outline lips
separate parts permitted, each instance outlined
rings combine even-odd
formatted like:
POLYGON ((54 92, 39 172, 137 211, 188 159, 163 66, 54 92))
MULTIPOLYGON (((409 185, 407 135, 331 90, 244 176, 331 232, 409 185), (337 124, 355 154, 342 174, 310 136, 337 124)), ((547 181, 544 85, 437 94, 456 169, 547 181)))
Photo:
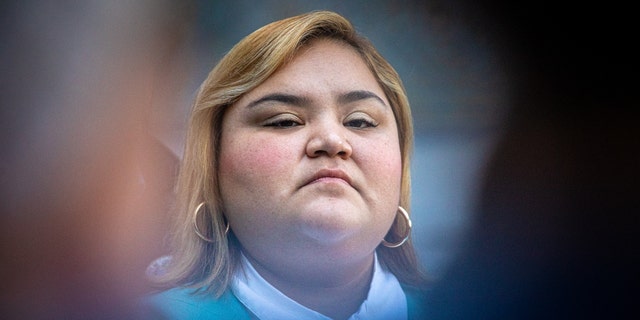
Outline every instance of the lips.
POLYGON ((350 176, 343 171, 338 169, 323 169, 318 171, 308 179, 307 179, 303 185, 304 186, 319 182, 326 181, 330 181, 330 179, 339 179, 345 181, 349 185, 353 187, 352 182, 350 176))

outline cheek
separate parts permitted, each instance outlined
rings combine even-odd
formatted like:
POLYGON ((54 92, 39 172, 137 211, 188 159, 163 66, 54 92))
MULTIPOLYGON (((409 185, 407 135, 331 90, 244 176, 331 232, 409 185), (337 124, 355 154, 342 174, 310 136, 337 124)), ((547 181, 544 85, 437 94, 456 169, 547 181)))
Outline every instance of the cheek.
POLYGON ((381 179, 383 184, 393 191, 399 191, 402 177, 402 162, 401 157, 399 149, 397 152, 389 152, 382 155, 379 159, 379 161, 376 165, 378 169, 381 173, 380 176, 384 176, 386 178, 381 179))
POLYGON ((367 143, 364 147, 358 161, 363 172, 367 178, 367 183, 373 192, 372 197, 380 199, 386 199, 396 204, 399 198, 402 175, 402 162, 399 144, 391 139, 381 139, 376 141, 378 143, 367 143))
POLYGON ((385 177, 382 179, 390 179, 389 181, 399 182, 401 178, 402 164, 401 154, 399 144, 393 140, 388 140, 383 143, 375 145, 369 147, 369 165, 371 169, 377 171, 380 177, 385 177))
POLYGON ((293 156, 289 147, 275 139, 230 139, 222 142, 220 158, 220 176, 223 177, 222 182, 227 181, 235 181, 241 183, 255 183, 268 182, 273 175, 280 174, 283 169, 287 167, 293 156))

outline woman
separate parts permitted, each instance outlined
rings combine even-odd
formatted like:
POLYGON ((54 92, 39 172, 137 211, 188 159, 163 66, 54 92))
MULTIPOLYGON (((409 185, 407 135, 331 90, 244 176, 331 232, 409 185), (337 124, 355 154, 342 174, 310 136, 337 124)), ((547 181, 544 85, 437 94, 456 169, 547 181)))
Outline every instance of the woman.
POLYGON ((410 189, 409 160, 412 141, 412 128, 409 103, 398 75, 367 41, 357 35, 348 21, 333 12, 313 12, 272 23, 254 32, 237 44, 210 73, 197 96, 192 114, 179 184, 179 215, 174 240, 175 249, 170 259, 163 259, 156 280, 171 289, 149 297, 150 305, 169 318, 349 319, 397 319, 418 318, 417 293, 424 282, 409 237, 411 222, 407 213, 410 189))

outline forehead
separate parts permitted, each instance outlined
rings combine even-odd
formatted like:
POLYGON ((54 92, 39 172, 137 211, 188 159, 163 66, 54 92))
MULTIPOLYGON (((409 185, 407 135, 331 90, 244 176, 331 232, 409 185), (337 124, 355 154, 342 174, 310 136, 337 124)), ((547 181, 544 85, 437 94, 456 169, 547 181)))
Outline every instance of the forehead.
POLYGON ((291 90, 305 92, 315 92, 328 90, 332 91, 341 90, 367 90, 378 93, 383 96, 383 92, 374 75, 355 48, 341 40, 323 39, 317 39, 308 43, 297 52, 293 59, 281 67, 263 83, 253 90, 259 92, 266 89, 271 90, 291 90))
POLYGON ((311 39, 306 41, 298 48, 293 57, 285 66, 289 64, 295 60, 299 60, 310 55, 318 51, 325 53, 329 51, 341 51, 348 52, 355 59, 362 60, 362 58, 355 47, 345 41, 345 40, 326 37, 324 38, 311 39))

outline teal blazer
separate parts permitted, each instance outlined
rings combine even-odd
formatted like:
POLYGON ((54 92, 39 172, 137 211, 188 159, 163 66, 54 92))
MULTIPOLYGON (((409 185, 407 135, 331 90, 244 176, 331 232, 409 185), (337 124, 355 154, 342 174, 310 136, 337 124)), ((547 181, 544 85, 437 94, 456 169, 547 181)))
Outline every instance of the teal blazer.
MULTIPOLYGON (((212 295, 192 294, 193 290, 185 288, 175 288, 169 290, 154 294, 147 297, 143 300, 145 307, 150 308, 153 314, 162 319, 181 320, 202 319, 221 319, 245 320, 256 319, 250 312, 235 296, 229 289, 220 298, 216 299, 212 295)), ((423 292, 417 290, 412 288, 403 287, 407 299, 409 320, 413 320, 424 319, 423 315, 425 314, 423 292)))

